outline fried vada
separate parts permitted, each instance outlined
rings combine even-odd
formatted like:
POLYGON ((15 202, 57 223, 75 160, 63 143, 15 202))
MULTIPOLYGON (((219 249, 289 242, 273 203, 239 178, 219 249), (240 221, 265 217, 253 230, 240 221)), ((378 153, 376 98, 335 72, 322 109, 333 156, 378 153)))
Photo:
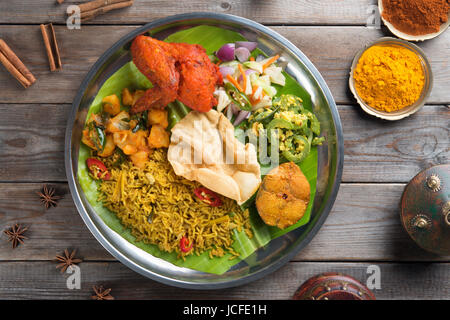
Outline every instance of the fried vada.
POLYGON ((293 162, 287 162, 271 170, 267 176, 263 180, 256 199, 256 205, 258 212, 262 219, 267 225, 276 226, 283 229, 292 225, 302 218, 307 209, 310 198, 310 186, 308 181, 299 167, 293 162))

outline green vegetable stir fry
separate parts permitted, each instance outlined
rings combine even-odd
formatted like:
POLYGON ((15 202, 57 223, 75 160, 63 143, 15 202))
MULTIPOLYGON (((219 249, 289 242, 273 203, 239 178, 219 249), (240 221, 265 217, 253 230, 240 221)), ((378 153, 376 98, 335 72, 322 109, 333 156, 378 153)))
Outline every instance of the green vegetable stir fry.
MULTIPOLYGON (((293 95, 285 94, 274 99, 271 107, 256 110, 248 119, 248 127, 255 136, 259 138, 267 138, 270 145, 277 145, 281 162, 292 161, 296 163, 302 162, 309 154, 312 146, 321 145, 325 138, 320 136, 320 123, 315 115, 304 108, 302 99, 293 95)), ((270 153, 271 148, 268 145, 267 149, 270 153)))

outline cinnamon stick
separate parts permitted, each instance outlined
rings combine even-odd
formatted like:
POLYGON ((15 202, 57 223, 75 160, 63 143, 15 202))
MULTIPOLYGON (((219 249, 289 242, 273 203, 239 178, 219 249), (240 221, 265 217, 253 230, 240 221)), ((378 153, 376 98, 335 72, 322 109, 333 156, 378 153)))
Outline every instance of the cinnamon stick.
POLYGON ((56 38, 55 32, 52 23, 46 24, 47 25, 41 24, 40 26, 49 62, 51 72, 63 69, 60 57, 59 48, 57 43, 56 38))
POLYGON ((96 0, 85 3, 79 5, 81 16, 81 21, 86 21, 95 17, 99 15, 103 14, 112 10, 128 7, 133 4, 133 0, 96 0))
POLYGON ((0 61, 4 66, 10 73, 12 75, 26 88, 32 85, 36 80, 32 73, 31 73, 3 39, 0 39, 0 61))

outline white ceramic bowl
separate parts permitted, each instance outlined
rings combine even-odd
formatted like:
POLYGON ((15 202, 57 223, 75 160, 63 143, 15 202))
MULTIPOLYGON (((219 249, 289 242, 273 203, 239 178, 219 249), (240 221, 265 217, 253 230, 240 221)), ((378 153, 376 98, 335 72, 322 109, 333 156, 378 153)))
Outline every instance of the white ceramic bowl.
POLYGON ((368 45, 357 53, 353 61, 351 68, 349 82, 350 89, 358 103, 365 112, 376 117, 391 121, 403 119, 418 111, 425 104, 426 100, 431 92, 433 83, 433 78, 431 66, 424 52, 417 46, 409 42, 403 40, 390 37, 383 37, 368 45), (369 48, 376 45, 399 46, 409 49, 414 52, 419 57, 424 71, 425 81, 420 98, 413 104, 402 109, 392 112, 386 112, 380 111, 370 106, 361 99, 357 92, 353 75, 359 60, 364 52, 369 48))
POLYGON ((390 22, 383 18, 382 14, 383 10, 383 0, 378 0, 378 6, 381 18, 384 23, 391 32, 398 37, 405 40, 410 41, 423 41, 431 39, 436 37, 443 33, 445 31, 446 31, 450 24, 450 11, 449 14, 449 18, 446 23, 442 24, 439 31, 437 32, 423 35, 417 36, 407 34, 395 28, 390 22))

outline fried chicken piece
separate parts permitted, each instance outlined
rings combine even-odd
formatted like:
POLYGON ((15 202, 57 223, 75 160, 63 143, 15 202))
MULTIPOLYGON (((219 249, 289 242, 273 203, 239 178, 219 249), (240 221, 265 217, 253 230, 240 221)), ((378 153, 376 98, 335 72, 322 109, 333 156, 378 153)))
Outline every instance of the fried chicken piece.
POLYGON ((181 43, 175 45, 178 51, 178 56, 180 79, 178 94, 178 100, 192 109, 202 112, 208 112, 213 106, 217 105, 217 101, 213 94, 214 93, 216 84, 221 84, 223 80, 220 72, 218 66, 214 65, 209 59, 204 48, 198 45, 192 45, 181 43))
POLYGON ((136 37, 131 46, 131 52, 133 61, 137 67, 152 83, 153 87, 147 90, 143 97, 138 100, 131 110, 132 114, 149 109, 151 107, 163 109, 169 103, 175 100, 177 96, 179 78, 179 74, 175 67, 175 58, 161 46, 161 41, 145 36, 136 37))
POLYGON ((223 80, 218 67, 210 62, 205 50, 201 46, 182 43, 167 43, 145 36, 137 36, 131 45, 131 52, 133 61, 137 67, 152 83, 154 87, 146 91, 145 95, 132 107, 131 112, 136 113, 152 108, 157 108, 162 109, 169 103, 177 99, 192 109, 203 112, 209 111, 217 102, 213 95, 216 84, 220 84, 223 80))

